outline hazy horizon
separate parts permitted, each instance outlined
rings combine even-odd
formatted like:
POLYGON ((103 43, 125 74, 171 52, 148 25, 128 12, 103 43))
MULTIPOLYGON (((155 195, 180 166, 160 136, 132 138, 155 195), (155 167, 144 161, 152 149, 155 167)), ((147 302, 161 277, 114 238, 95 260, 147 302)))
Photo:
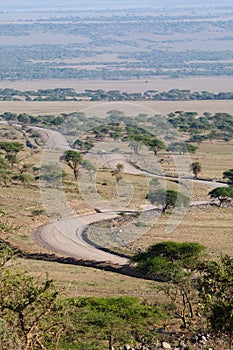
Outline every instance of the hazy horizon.
POLYGON ((17 0, 9 0, 0 6, 2 11, 39 10, 53 9, 55 10, 62 9, 60 10, 71 9, 89 10, 110 9, 137 8, 160 7, 186 7, 209 6, 232 6, 232 2, 229 0, 225 0, 220 3, 216 0, 201 0, 191 1, 187 2, 187 0, 164 0, 161 4, 161 0, 119 0, 115 1, 111 0, 52 0, 49 1, 45 0, 32 0, 34 1, 26 0, 19 1, 17 0))

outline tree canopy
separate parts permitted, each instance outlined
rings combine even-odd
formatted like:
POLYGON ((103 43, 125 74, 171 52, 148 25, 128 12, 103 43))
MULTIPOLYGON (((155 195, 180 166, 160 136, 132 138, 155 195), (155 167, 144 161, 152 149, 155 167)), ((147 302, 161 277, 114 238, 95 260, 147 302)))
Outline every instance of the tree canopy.
POLYGON ((132 257, 132 261, 137 263, 137 268, 143 273, 151 276, 155 279, 169 280, 178 281, 185 272, 186 271, 195 269, 203 251, 204 247, 198 243, 191 243, 187 242, 181 243, 168 241, 158 243, 149 247, 146 252, 141 252, 136 254, 132 257))
POLYGON ((201 173, 201 164, 198 162, 193 162, 190 166, 191 169, 196 179, 197 179, 197 176, 200 171, 201 173))
POLYGON ((73 171, 75 179, 77 180, 79 171, 79 169, 81 165, 83 159, 82 155, 78 152, 73 150, 67 150, 63 155, 61 158, 61 160, 64 160, 73 171))
POLYGON ((225 171, 223 174, 223 178, 227 179, 229 186, 233 186, 233 169, 232 169, 225 171))
POLYGON ((162 212, 164 212, 175 207, 189 206, 190 199, 186 196, 185 195, 174 190, 157 189, 157 190, 152 188, 149 192, 146 198, 152 203, 150 204, 155 204, 162 205, 162 212))
POLYGON ((229 187, 218 187, 209 192, 210 197, 219 200, 219 207, 224 203, 228 202, 233 199, 233 188, 229 187))

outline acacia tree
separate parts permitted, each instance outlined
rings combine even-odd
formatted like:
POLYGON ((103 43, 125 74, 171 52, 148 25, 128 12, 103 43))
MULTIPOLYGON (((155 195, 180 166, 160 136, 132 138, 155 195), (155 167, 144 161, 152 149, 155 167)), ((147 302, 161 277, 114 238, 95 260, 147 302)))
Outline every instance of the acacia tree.
POLYGON ((230 187, 233 187, 233 169, 232 169, 225 171, 223 174, 223 178, 227 179, 228 183, 230 187))
POLYGON ((201 164, 198 162, 193 162, 190 166, 191 169, 194 175, 195 179, 197 179, 198 172, 199 174, 201 171, 201 164))
MULTIPOLYGON (((45 350, 49 348, 58 348, 61 333, 65 327, 61 317, 63 310, 56 302, 58 293, 53 284, 53 281, 47 278, 43 282, 24 273, 14 270, 16 268, 6 267, 6 262, 13 258, 15 252, 8 246, 0 241, 0 345, 2 350, 16 349, 21 350, 28 350, 41 349, 45 350)), ((6 229, 1 226, 0 232, 6 229)))
POLYGON ((193 300, 195 296, 195 291, 193 286, 194 276, 202 256, 204 250, 203 246, 197 243, 191 243, 187 242, 183 243, 173 242, 167 241, 169 242, 161 242, 149 247, 146 252, 142 252, 138 253, 131 258, 132 262, 137 263, 136 268, 145 275, 151 277, 155 280, 166 281, 167 283, 162 289, 170 299, 175 311, 175 316, 181 318, 184 329, 187 327, 187 317, 194 318, 193 300))
POLYGON ((146 197, 150 202, 150 203, 154 205, 155 204, 162 205, 162 211, 163 213, 170 209, 172 209, 176 207, 188 206, 190 201, 188 197, 174 190, 170 190, 160 189, 156 190, 152 189, 150 190, 146 197))
POLYGON ((90 150, 90 149, 94 147, 94 142, 88 140, 84 140, 78 139, 73 143, 73 148, 76 149, 78 149, 85 152, 90 150))
POLYGON ((82 155, 78 152, 73 150, 67 150, 63 155, 61 158, 61 160, 64 160, 73 171, 73 173, 76 181, 78 179, 78 175, 81 164, 83 160, 83 159, 82 155))
POLYGON ((213 198, 218 199, 219 201, 219 206, 220 208, 223 203, 226 203, 232 200, 233 198, 233 188, 227 187, 218 187, 209 192, 210 197, 213 198))
POLYGON ((171 143, 168 145, 168 151, 177 153, 181 154, 184 154, 188 152, 187 147, 187 146, 184 142, 180 141, 176 141, 171 143))
POLYGON ((13 165, 19 162, 18 161, 17 154, 23 149, 24 145, 18 142, 0 142, 0 149, 6 151, 5 158, 11 165, 11 167, 15 166, 13 165))
POLYGON ((172 152, 176 152, 180 154, 190 153, 194 154, 198 148, 198 147, 191 144, 180 141, 176 141, 169 144, 168 149, 168 151, 172 152))
POLYGON ((146 144, 149 148, 150 150, 154 152, 155 155, 157 155, 157 153, 161 150, 166 149, 166 145, 161 140, 157 138, 154 138, 150 139, 150 140, 146 142, 146 144))

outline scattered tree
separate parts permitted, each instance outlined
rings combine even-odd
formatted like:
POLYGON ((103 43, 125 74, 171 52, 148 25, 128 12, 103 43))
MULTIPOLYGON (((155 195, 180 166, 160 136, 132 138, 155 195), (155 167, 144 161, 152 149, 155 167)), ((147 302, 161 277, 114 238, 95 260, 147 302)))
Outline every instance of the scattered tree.
POLYGON ((191 169, 194 175, 195 179, 197 179, 198 172, 199 174, 201 171, 201 164, 198 162, 193 162, 190 166, 191 169))
POLYGON ((73 148, 82 151, 86 152, 90 150, 90 149, 94 147, 94 142, 90 141, 86 141, 79 139, 77 139, 73 144, 73 148))
POLYGON ((191 154, 195 154, 198 148, 197 146, 190 144, 185 145, 187 146, 187 151, 191 154))
POLYGON ((182 321, 182 325, 185 329, 187 326, 187 317, 194 318, 193 301, 195 293, 193 285, 193 279, 203 253, 204 247, 197 243, 191 243, 187 242, 183 243, 171 242, 161 242, 149 247, 146 252, 141 252, 133 256, 131 260, 137 264, 137 269, 147 276, 151 276, 153 279, 168 282, 162 289, 171 300, 173 308, 175 311, 175 316, 180 318, 182 321))
POLYGON ((168 150, 169 152, 173 152, 181 154, 184 154, 188 152, 187 147, 187 146, 184 142, 180 141, 175 141, 168 145, 168 150))
POLYGON ((209 322, 209 325, 212 331, 217 335, 227 335, 229 340, 229 348, 233 349, 233 301, 232 297, 233 293, 233 259, 226 255, 221 257, 219 261, 208 261, 201 265, 199 271, 201 274, 199 281, 199 290, 202 301, 203 311, 209 322))
POLYGON ((24 145, 18 142, 0 142, 0 149, 5 151, 6 152, 5 157, 6 160, 10 163, 12 168, 13 168, 14 164, 18 163, 18 161, 17 154, 23 149, 24 145))
POLYGON ((139 152, 141 148, 142 144, 141 143, 134 140, 131 140, 128 145, 129 148, 132 149, 134 154, 139 154, 139 152))
POLYGON ((233 169, 232 169, 225 171, 223 174, 223 178, 226 179, 227 179, 229 186, 233 187, 233 169))
POLYGON ((177 208, 184 207, 188 206, 190 201, 188 197, 174 190, 167 190, 163 189, 153 190, 153 189, 148 193, 146 198, 154 205, 155 204, 162 205, 162 211, 163 213, 170 209, 177 207, 177 208))
POLYGON ((218 187, 209 192, 210 197, 213 198, 218 199, 219 201, 219 206, 220 208, 223 203, 226 203, 232 200, 233 198, 233 188, 227 187, 218 187))
POLYGON ((146 141, 146 145, 150 148, 149 149, 154 152, 154 153, 156 156, 158 152, 164 149, 166 149, 166 145, 161 140, 157 138, 153 138, 147 142, 146 141))
POLYGON ((61 158, 61 160, 64 160, 73 171, 75 179, 77 180, 78 179, 78 175, 81 164, 83 160, 83 159, 82 155, 78 152, 73 150, 67 150, 69 151, 65 151, 64 155, 61 158))

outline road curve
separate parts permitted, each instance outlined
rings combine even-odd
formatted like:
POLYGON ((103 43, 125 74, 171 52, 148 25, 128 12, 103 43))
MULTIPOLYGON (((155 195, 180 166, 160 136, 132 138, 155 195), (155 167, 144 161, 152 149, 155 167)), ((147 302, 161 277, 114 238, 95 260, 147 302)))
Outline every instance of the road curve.
MULTIPOLYGON (((71 257, 82 260, 102 262, 106 262, 114 264, 124 265, 128 264, 128 259, 125 258, 112 253, 109 253, 99 249, 85 241, 83 237, 83 233, 90 224, 100 221, 117 217, 117 212, 100 212, 81 216, 77 216, 56 221, 47 224, 39 227, 34 233, 34 239, 42 246, 47 249, 67 257, 71 257)), ((64 135, 56 131, 40 128, 35 128, 41 132, 47 143, 47 149, 58 149, 60 150, 71 149, 64 135)), ((105 160, 113 169, 119 161, 124 164, 124 171, 131 174, 141 174, 145 173, 131 165, 124 155, 120 155, 120 160, 114 153, 114 157, 111 155, 105 155, 105 160)), ((218 182, 202 181, 192 179, 181 179, 187 181, 195 181, 213 187, 225 186, 226 185, 218 182)), ((190 205, 197 205, 202 203, 194 202, 190 205)), ((209 202, 203 201, 202 205, 209 202)), ((152 176, 157 176, 153 174, 149 174, 152 176)))
POLYGON ((92 260, 100 262, 106 262, 123 265, 127 264, 128 259, 100 250, 89 244, 83 239, 82 234, 89 224, 99 221, 115 218, 118 214, 114 213, 96 213, 77 217, 69 218, 47 224, 38 228, 34 234, 35 240, 45 248, 63 255, 83 260, 92 260))

